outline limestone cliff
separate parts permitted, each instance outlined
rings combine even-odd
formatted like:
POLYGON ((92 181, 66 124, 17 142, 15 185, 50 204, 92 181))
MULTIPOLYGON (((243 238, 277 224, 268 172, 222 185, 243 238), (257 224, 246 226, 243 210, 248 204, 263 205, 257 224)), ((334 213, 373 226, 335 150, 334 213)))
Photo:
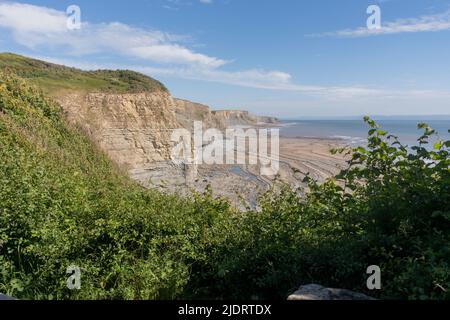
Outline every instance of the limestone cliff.
POLYGON ((194 121, 202 121, 205 128, 216 128, 223 130, 230 126, 241 125, 256 125, 262 120, 244 111, 212 111, 208 106, 184 100, 172 98, 169 92, 165 90, 144 93, 134 93, 66 92, 55 97, 66 112, 68 120, 78 125, 120 166, 129 172, 130 176, 146 187, 164 189, 169 191, 184 192, 192 188, 202 192, 209 183, 215 186, 215 191, 217 195, 225 196, 231 199, 236 198, 236 188, 241 187, 240 195, 247 190, 252 190, 256 188, 255 183, 235 172, 237 168, 198 166, 184 166, 174 164, 169 157, 174 144, 171 140, 171 135, 174 129, 185 128, 192 131, 194 121), (228 179, 228 184, 223 183, 228 179))
POLYGON ((212 128, 224 129, 231 126, 255 126, 261 124, 274 124, 278 123, 278 119, 271 117, 262 117, 253 115, 246 111, 234 110, 224 110, 214 111, 205 105, 180 99, 174 99, 176 108, 176 115, 178 120, 187 128, 191 128, 194 121, 202 121, 205 127, 212 128))
POLYGON ((212 111, 213 116, 219 121, 227 126, 245 126, 249 125, 252 126, 263 124, 274 124, 278 123, 278 119, 271 117, 263 117, 250 114, 248 111, 232 110, 220 110, 218 111, 212 111))
POLYGON ((129 170, 143 167, 155 162, 168 160, 170 156, 170 136, 173 129, 182 127, 175 117, 173 100, 169 93, 162 91, 150 93, 123 94, 103 93, 89 93, 85 94, 73 93, 67 94, 57 99, 66 112, 69 120, 76 123, 84 129, 113 160, 123 167, 129 170))
POLYGON ((169 160, 172 144, 170 140, 172 130, 180 128, 192 129, 193 121, 203 121, 205 127, 223 129, 230 126, 239 125, 255 125, 260 122, 258 117, 251 115, 245 111, 211 111, 208 106, 179 99, 173 99, 167 91, 158 91, 150 93, 127 93, 123 94, 107 93, 67 93, 56 98, 66 111, 68 119, 82 127, 103 150, 110 155, 113 160, 123 167, 129 170, 142 168, 154 163, 169 160))
POLYGON ((209 107, 205 105, 181 99, 174 99, 175 105, 175 112, 177 119, 185 128, 192 129, 194 121, 202 121, 205 127, 211 128, 215 128, 224 129, 225 125, 219 118, 215 116, 209 107))

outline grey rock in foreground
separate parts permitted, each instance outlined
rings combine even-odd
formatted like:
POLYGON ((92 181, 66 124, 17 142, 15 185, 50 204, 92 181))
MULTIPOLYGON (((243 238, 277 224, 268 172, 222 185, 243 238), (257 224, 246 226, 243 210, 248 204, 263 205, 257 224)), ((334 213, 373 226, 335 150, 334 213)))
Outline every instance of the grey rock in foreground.
POLYGON ((17 300, 13 298, 2 294, 0 294, 0 301, 13 300, 17 300))
POLYGON ((288 297, 288 300, 294 301, 317 300, 377 300, 362 293, 359 293, 344 289, 340 289, 328 288, 315 284, 311 284, 309 285, 301 286, 298 290, 288 297))

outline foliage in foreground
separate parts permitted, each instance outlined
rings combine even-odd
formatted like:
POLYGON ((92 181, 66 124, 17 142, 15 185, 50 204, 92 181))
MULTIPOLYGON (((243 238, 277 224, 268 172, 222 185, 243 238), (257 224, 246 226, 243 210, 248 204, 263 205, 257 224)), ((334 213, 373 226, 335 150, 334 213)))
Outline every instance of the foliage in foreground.
POLYGON ((261 196, 262 212, 239 213, 232 210, 226 201, 215 199, 209 193, 189 199, 142 189, 131 181, 100 152, 80 130, 67 124, 59 107, 15 76, 0 74, 0 292, 24 299, 114 299, 235 298, 284 298, 299 285, 313 282, 366 292, 366 268, 370 265, 380 265, 382 272, 382 291, 369 293, 383 298, 450 299, 450 142, 439 141, 430 152, 423 145, 434 132, 424 124, 420 126, 425 132, 412 152, 367 119, 370 129, 367 148, 359 147, 352 152, 349 169, 321 185, 309 180, 309 193, 303 199, 287 187, 280 192, 273 191, 261 196), (82 268, 82 290, 71 291, 66 288, 66 267, 76 265, 82 268))
POLYGON ((309 180, 310 193, 304 198, 299 198, 288 187, 278 193, 273 192, 262 196, 262 213, 249 213, 243 216, 239 228, 233 229, 232 234, 207 267, 203 266, 198 273, 202 279, 193 288, 204 288, 205 295, 220 296, 237 298, 244 297, 282 298, 300 284, 317 283, 328 286, 348 288, 382 298, 399 299, 450 299, 450 141, 438 141, 431 152, 424 147, 435 132, 424 124, 418 125, 425 132, 419 139, 419 145, 410 149, 400 144, 397 138, 380 129, 372 120, 365 118, 370 127, 367 148, 359 147, 351 151, 348 169, 321 185, 309 180), (382 274, 382 290, 378 292, 367 291, 366 282, 368 276, 365 272, 369 265, 380 265, 382 274))

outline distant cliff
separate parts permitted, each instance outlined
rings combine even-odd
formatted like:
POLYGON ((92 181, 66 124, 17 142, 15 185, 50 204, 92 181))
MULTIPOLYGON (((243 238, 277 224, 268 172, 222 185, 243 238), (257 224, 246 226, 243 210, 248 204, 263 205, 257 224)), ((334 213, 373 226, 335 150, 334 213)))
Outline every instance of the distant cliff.
POLYGON ((254 126, 262 124, 274 124, 279 123, 278 119, 271 117, 263 117, 250 114, 248 111, 232 110, 222 110, 216 111, 205 105, 181 99, 174 99, 175 105, 175 112, 178 120, 185 128, 191 128, 194 121, 203 121, 205 127, 223 129, 232 126, 244 125, 245 126, 254 126))
POLYGON ((253 115, 247 111, 231 110, 221 110, 217 111, 212 111, 212 114, 216 117, 227 126, 248 125, 274 124, 279 123, 279 120, 273 117, 265 117, 253 115))

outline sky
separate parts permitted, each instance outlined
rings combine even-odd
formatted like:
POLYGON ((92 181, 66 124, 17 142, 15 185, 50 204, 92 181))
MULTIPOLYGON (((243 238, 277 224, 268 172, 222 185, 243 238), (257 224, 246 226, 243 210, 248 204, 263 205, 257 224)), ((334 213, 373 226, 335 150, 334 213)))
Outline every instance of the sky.
POLYGON ((450 115, 450 0, 178 0, 131 0, 127 1, 95 0, 44 0, 10 1, 0 0, 0 52, 11 52, 85 69, 129 69, 139 71, 162 81, 174 96, 210 105, 214 109, 245 109, 257 114, 274 116, 287 119, 323 117, 344 117, 368 115, 450 115), (376 29, 368 29, 367 22, 373 12, 367 13, 369 5, 377 5, 380 10, 380 26, 376 29), (80 20, 74 10, 66 11, 71 4, 80 8, 80 20))

